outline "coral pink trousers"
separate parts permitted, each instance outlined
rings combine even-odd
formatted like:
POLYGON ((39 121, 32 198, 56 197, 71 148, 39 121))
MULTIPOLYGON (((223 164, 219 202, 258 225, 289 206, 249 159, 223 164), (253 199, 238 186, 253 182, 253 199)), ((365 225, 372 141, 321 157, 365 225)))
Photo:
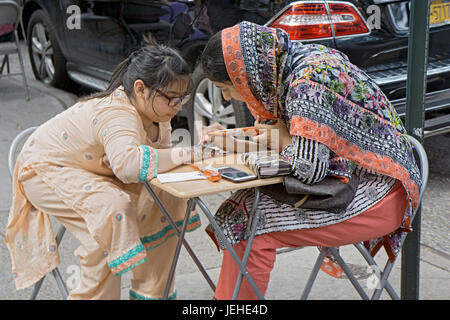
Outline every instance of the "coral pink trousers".
MULTIPOLYGON (((377 238, 388 234, 400 227, 407 204, 406 192, 398 181, 393 189, 378 203, 357 216, 336 224, 319 228, 277 232, 256 236, 253 242, 247 265, 247 269, 263 295, 265 294, 276 257, 276 249, 284 247, 319 246, 335 247, 377 238)), ((215 295, 215 299, 231 299, 239 271, 238 267, 227 250, 224 250, 222 265, 215 295)), ((237 299, 257 299, 256 295, 244 277, 237 299)), ((247 241, 242 241, 233 247, 241 260, 243 255, 247 241)))

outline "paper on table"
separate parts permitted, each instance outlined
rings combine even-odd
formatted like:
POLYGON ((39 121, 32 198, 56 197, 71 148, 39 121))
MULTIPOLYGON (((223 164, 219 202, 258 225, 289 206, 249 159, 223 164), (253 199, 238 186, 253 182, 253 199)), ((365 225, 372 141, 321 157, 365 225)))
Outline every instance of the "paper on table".
POLYGON ((161 174, 157 174, 157 178, 161 183, 176 182, 195 180, 206 179, 206 177, 199 171, 195 171, 193 172, 172 173, 161 174))

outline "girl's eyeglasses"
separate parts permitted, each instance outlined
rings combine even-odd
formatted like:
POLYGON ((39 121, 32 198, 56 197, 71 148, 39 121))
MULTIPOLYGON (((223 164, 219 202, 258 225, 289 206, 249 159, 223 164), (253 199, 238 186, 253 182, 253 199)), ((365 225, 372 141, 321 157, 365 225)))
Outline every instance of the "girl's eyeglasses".
POLYGON ((186 103, 190 100, 191 95, 189 94, 179 97, 170 97, 165 94, 165 93, 158 89, 155 89, 156 92, 167 99, 168 101, 168 106, 171 107, 175 107, 181 103, 182 105, 186 103))

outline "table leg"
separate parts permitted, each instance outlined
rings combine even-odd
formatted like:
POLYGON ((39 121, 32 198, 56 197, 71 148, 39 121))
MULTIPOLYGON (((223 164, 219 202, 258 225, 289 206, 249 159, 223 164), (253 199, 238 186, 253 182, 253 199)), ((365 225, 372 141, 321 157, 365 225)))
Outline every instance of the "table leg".
POLYGON ((168 278, 163 297, 164 300, 167 300, 169 293, 170 288, 175 272, 176 267, 179 257, 181 249, 181 247, 185 234, 188 223, 189 217, 193 207, 193 200, 189 199, 185 215, 177 244, 172 262, 172 263, 168 278))
MULTIPOLYGON (((249 219, 248 227, 250 231, 246 246, 242 260, 242 264, 246 267, 247 263, 251 249, 252 244, 255 236, 260 216, 260 212, 256 209, 259 202, 260 194, 260 189, 255 187, 255 198, 253 204, 252 210, 250 214, 249 219)), ((238 276, 233 294, 232 298, 233 300, 237 299, 238 294, 241 286, 243 275, 242 270, 238 276)))
MULTIPOLYGON (((183 245, 204 277, 213 291, 215 291, 215 285, 204 268, 201 263, 184 237, 180 237, 181 233, 176 224, 154 191, 148 182, 144 182, 145 187, 155 201, 162 213, 166 218, 176 233, 177 236, 182 239, 183 245)), ((194 203, 195 205, 195 200, 194 203)))
MULTIPOLYGON (((204 203, 200 198, 195 198, 196 202, 205 214, 214 229, 222 242, 223 243, 233 259, 238 266, 243 276, 245 276, 247 280, 259 299, 264 299, 264 297, 255 283, 253 279, 247 270, 245 266, 241 261, 232 246, 226 238, 216 221, 214 217, 204 203)), ((259 199, 259 194, 258 197, 259 199)))

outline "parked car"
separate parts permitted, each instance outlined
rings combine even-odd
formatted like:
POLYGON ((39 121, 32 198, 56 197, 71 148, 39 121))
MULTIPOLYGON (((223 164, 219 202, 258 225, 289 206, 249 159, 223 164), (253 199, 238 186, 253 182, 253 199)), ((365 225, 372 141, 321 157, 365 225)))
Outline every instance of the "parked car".
MULTIPOLYGON (((157 40, 177 48, 192 66, 196 92, 180 113, 186 120, 192 133, 196 124, 207 124, 217 121, 227 127, 250 125, 254 120, 244 105, 236 101, 223 101, 220 91, 205 78, 198 64, 198 58, 207 40, 213 33, 244 20, 284 29, 290 34, 292 41, 315 42, 340 50, 377 82, 396 108, 401 116, 405 116, 408 36, 410 0, 307 0, 299 1, 265 0, 199 0, 191 1, 113 0, 94 1, 78 0, 25 0, 23 15, 32 67, 36 78, 52 85, 64 88, 74 82, 98 90, 105 88, 115 66, 131 52, 141 45, 143 34, 150 32, 157 40)), ((450 40, 450 0, 431 0, 430 16, 429 56, 425 113, 425 137, 450 131, 450 40)))

